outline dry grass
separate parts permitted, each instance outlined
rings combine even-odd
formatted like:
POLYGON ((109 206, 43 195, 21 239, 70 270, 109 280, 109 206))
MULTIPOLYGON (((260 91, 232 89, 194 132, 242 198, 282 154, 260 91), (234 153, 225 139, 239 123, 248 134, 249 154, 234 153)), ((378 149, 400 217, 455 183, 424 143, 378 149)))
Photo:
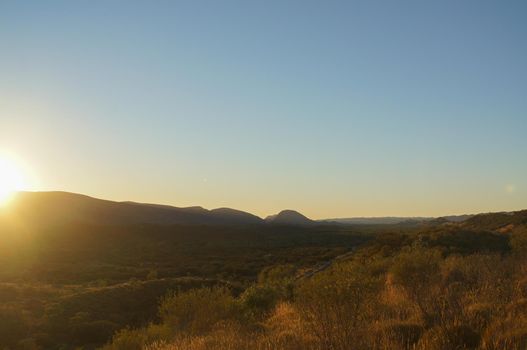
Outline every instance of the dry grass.
MULTIPOLYGON (((259 306, 258 313, 253 312, 254 303, 246 304, 247 298, 230 298, 224 290, 212 294, 202 291, 171 301, 171 305, 182 305, 172 311, 168 308, 164 317, 167 321, 182 312, 193 320, 195 315, 208 315, 197 319, 205 322, 198 327, 182 327, 180 323, 168 323, 180 327, 165 337, 144 343, 143 348, 149 350, 236 350, 240 349, 263 350, 370 350, 442 350, 473 349, 490 350, 527 349, 527 305, 525 276, 526 268, 525 257, 481 254, 443 258, 439 253, 421 248, 413 248, 387 258, 380 264, 352 260, 338 263, 329 269, 295 286, 293 299, 287 301, 283 300, 268 310, 259 306), (208 306, 204 308, 198 305, 193 317, 194 303, 208 306), (225 306, 217 306, 218 301, 225 306)), ((112 350, 125 349, 113 346, 112 350)))

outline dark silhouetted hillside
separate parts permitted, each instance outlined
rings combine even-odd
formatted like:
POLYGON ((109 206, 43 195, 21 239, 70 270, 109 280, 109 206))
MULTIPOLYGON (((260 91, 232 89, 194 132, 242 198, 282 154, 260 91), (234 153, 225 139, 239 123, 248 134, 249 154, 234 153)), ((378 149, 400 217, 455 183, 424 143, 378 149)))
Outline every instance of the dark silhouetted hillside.
POLYGON ((296 211, 292 210, 282 210, 279 214, 267 217, 266 220, 269 223, 283 225, 311 225, 316 222, 310 219, 296 211))
POLYGON ((37 224, 91 223, 106 225, 160 224, 240 225, 264 223, 262 219, 254 215, 241 211, 225 208, 208 210, 198 207, 181 208, 163 205, 146 204, 131 202, 118 202, 98 199, 83 195, 64 192, 19 192, 9 207, 9 213, 22 221, 37 224))

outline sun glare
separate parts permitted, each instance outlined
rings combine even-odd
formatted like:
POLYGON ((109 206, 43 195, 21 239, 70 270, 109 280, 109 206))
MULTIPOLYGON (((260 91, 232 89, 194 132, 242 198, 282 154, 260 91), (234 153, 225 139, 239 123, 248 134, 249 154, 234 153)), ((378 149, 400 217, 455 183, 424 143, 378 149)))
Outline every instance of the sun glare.
POLYGON ((17 164, 17 162, 9 157, 7 157, 0 155, 0 206, 2 206, 9 202, 9 201, 16 192, 27 189, 28 183, 26 175, 22 169, 22 167, 17 164))

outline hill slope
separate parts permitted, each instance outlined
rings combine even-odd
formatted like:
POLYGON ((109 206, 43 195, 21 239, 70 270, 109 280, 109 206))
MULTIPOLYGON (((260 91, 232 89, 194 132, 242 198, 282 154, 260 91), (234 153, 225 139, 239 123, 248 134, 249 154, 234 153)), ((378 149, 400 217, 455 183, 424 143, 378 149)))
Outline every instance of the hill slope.
POLYGON ((310 219, 298 212, 293 210, 284 210, 276 215, 270 216, 265 219, 268 223, 283 225, 311 225, 316 222, 310 219))
POLYGON ((37 224, 91 223, 104 225, 109 224, 127 225, 132 224, 177 224, 234 225, 257 224, 263 223, 262 219, 254 215, 241 211, 225 208, 208 210, 198 207, 181 208, 163 205, 146 204, 131 202, 118 202, 98 199, 83 195, 65 192, 19 192, 9 206, 9 214, 20 220, 37 224))

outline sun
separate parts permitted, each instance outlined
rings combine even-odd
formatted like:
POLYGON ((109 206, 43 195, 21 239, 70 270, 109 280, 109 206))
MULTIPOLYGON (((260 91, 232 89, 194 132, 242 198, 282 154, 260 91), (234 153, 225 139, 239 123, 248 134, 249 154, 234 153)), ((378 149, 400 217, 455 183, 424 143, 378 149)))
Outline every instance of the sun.
POLYGON ((28 185, 27 177, 22 168, 15 160, 11 158, 6 156, 0 155, 0 206, 6 205, 16 192, 26 189, 28 185))

